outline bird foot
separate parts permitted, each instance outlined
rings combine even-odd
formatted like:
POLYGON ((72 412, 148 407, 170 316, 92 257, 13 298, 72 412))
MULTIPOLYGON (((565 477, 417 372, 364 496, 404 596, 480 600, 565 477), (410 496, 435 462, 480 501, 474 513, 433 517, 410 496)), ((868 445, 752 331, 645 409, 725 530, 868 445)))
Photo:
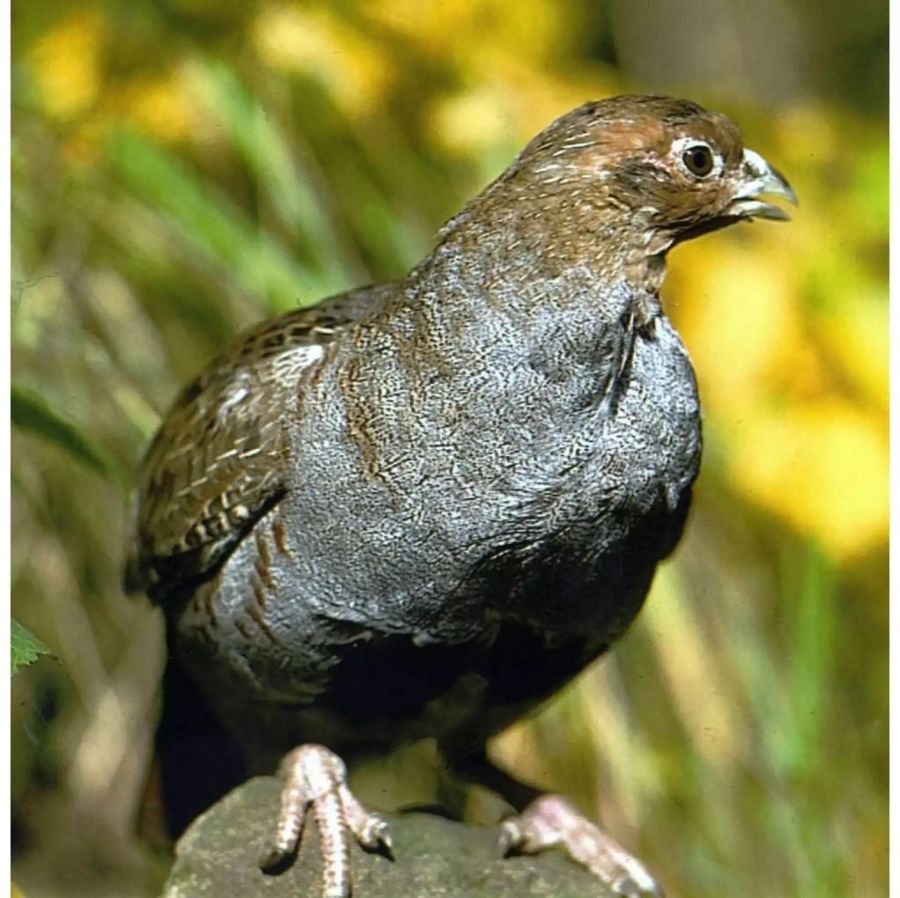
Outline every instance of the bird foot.
POLYGON ((545 795, 532 802, 521 815, 503 821, 501 825, 500 847, 504 855, 512 853, 532 854, 552 846, 561 845, 572 858, 596 875, 616 893, 627 898, 664 898, 663 890, 644 866, 597 826, 581 815, 570 802, 561 796, 545 795))
POLYGON ((260 867, 268 872, 278 869, 295 853, 307 813, 311 808, 319 830, 322 860, 323 898, 349 898, 351 891, 350 860, 350 832, 366 850, 382 849, 390 855, 392 844, 386 823, 379 815, 369 812, 352 793, 346 784, 346 766, 338 756, 322 745, 306 744, 291 751, 280 763, 279 773, 284 781, 281 796, 281 808, 272 846, 260 861, 260 867))

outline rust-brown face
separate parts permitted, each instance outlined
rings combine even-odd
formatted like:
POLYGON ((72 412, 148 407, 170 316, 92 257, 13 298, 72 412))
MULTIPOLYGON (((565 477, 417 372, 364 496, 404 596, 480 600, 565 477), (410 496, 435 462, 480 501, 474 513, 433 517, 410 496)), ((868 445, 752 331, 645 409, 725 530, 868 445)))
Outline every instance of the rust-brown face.
POLYGON ((748 218, 788 219, 784 209, 759 199, 763 195, 776 194, 795 204, 797 199, 785 179, 758 154, 744 147, 738 130, 725 116, 709 112, 690 102, 660 97, 623 96, 584 105, 556 121, 527 147, 521 159, 523 174, 567 190, 578 191, 582 201, 595 207, 597 215, 616 227, 636 233, 650 253, 661 252, 678 241, 748 218))

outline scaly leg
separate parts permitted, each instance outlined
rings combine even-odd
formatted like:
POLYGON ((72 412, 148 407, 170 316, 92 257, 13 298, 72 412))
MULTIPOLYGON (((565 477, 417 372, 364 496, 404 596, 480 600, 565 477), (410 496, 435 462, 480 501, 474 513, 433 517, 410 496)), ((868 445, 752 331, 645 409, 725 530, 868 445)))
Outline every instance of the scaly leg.
POLYGON ((596 825, 582 816, 567 799, 557 795, 544 795, 534 801, 518 816, 502 821, 500 846, 505 855, 514 851, 531 854, 556 845, 563 847, 573 859, 584 866, 606 883, 618 894, 630 898, 663 898, 663 890, 643 865, 596 825))
POLYGON ((284 781, 281 797, 281 808, 272 847, 259 863, 264 870, 280 867, 296 850, 308 810, 311 808, 319 829, 323 864, 323 898, 349 898, 351 891, 349 831, 363 847, 370 850, 382 848, 390 853, 392 846, 386 822, 379 816, 366 810, 351 792, 346 783, 346 766, 338 756, 322 745, 307 744, 294 749, 282 760, 279 772, 284 781))

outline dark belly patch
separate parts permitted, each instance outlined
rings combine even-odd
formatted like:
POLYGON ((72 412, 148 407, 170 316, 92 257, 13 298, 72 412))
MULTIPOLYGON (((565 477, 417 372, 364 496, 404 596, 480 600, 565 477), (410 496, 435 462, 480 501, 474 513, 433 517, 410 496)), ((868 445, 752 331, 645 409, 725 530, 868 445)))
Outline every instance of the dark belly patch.
POLYGON ((341 647, 342 659, 330 672, 331 680, 316 704, 321 710, 335 712, 356 727, 375 726, 392 720, 400 730, 410 730, 411 736, 439 736, 464 722, 461 718, 504 717, 504 708, 516 708, 519 713, 549 697, 606 648, 602 646, 591 647, 584 637, 574 637, 556 646, 549 646, 544 636, 523 625, 505 623, 491 641, 449 645, 432 644, 418 645, 406 635, 378 635, 341 647))

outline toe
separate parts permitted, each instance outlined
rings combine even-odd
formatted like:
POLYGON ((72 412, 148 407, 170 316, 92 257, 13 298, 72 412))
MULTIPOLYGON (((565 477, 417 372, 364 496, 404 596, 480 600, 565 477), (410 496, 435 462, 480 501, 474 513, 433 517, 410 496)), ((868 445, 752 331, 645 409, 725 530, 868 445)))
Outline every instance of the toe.
POLYGON ((623 898, 664 898, 662 889, 640 861, 631 855, 609 836, 580 814, 570 802, 560 796, 546 795, 536 800, 517 817, 503 822, 501 833, 501 847, 506 854, 515 849, 525 853, 534 853, 555 845, 561 845, 572 858, 592 872, 623 898))

